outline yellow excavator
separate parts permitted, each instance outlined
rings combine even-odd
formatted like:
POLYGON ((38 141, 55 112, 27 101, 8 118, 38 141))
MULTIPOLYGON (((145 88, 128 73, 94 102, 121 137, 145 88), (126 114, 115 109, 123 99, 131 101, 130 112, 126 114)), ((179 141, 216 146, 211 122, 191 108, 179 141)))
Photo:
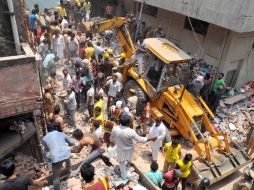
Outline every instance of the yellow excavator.
MULTIPOLYGON (((125 66, 123 74, 124 82, 124 94, 127 95, 130 88, 135 88, 138 97, 140 102, 144 102, 149 101, 151 106, 151 111, 156 115, 163 114, 163 121, 169 129, 176 129, 182 137, 191 142, 194 147, 187 151, 192 153, 194 158, 193 163, 193 171, 190 177, 192 182, 201 179, 205 177, 210 179, 211 184, 216 182, 233 173, 251 162, 250 158, 241 145, 233 139, 229 139, 227 135, 216 121, 214 115, 201 97, 195 97, 189 93, 186 87, 190 74, 190 62, 192 58, 182 50, 166 39, 158 38, 149 38, 144 40, 144 45, 147 51, 143 54, 144 64, 142 68, 142 73, 139 73, 137 68, 132 65, 125 66), (213 125, 217 125, 218 129, 214 129, 213 125)), ((127 27, 127 19, 123 17, 116 17, 112 19, 101 21, 96 23, 96 27, 99 32, 112 29, 116 29, 123 50, 129 59, 136 52, 127 27)))

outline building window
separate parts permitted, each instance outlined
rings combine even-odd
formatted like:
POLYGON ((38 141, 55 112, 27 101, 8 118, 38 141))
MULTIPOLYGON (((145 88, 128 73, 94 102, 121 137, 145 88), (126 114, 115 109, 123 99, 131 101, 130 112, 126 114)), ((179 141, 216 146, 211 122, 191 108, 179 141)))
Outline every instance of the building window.
MULTIPOLYGON (((158 8, 144 3, 143 9, 143 13, 147 14, 151 16, 156 17, 158 13, 158 8)), ((141 3, 139 3, 138 7, 138 11, 140 11, 141 7, 141 3)))
POLYGON ((207 34, 207 30, 208 30, 209 23, 193 18, 188 19, 188 17, 185 17, 184 28, 190 30, 192 30, 191 25, 192 23, 193 28, 195 32, 200 34, 205 35, 207 34), (191 24, 190 23, 191 21, 191 24))

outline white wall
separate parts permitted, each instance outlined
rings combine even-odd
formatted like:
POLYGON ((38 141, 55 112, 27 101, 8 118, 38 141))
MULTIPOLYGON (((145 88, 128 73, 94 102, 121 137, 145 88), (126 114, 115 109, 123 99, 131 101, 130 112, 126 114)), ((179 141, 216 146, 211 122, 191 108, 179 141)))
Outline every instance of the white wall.
MULTIPOLYGON (((231 30, 239 32, 247 32, 254 31, 254 0, 145 0, 145 3, 167 10, 186 15, 220 26, 225 27, 231 30)), ((144 0, 134 0, 141 2, 144 0)), ((131 0, 124 0, 129 1, 131 0)))

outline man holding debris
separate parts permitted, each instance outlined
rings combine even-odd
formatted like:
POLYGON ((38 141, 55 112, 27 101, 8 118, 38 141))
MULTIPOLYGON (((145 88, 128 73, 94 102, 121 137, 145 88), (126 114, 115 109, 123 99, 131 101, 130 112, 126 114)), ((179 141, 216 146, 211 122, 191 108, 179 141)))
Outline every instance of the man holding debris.
POLYGON ((77 150, 73 152, 80 152, 84 147, 85 146, 91 146, 92 148, 91 152, 90 153, 84 160, 80 166, 76 170, 72 172, 72 176, 73 176, 77 175, 80 171, 81 168, 84 163, 90 163, 99 158, 101 158, 103 161, 107 166, 111 166, 112 165, 107 157, 102 154, 105 152, 105 151, 102 146, 103 146, 102 142, 93 134, 86 134, 85 137, 83 133, 80 129, 76 129, 73 133, 73 137, 80 142, 77 150))
POLYGON ((71 156, 70 150, 67 144, 71 146, 75 145, 75 142, 68 137, 65 133, 61 132, 62 130, 58 128, 52 131, 48 131, 50 132, 45 136, 44 136, 42 140, 44 144, 46 149, 50 152, 52 164, 54 190, 60 190, 60 177, 61 169, 64 162, 65 164, 65 171, 68 177, 71 171, 71 167, 70 154, 71 156))
POLYGON ((32 177, 28 176, 17 176, 15 170, 15 164, 13 161, 7 160, 1 164, 0 169, 1 172, 6 178, 3 183, 3 184, 0 185, 0 189, 3 190, 28 190, 28 187, 32 185, 34 186, 38 186, 42 187, 48 184, 48 181, 46 180, 38 181, 40 180, 33 180, 32 177))
POLYGON ((120 126, 118 127, 114 127, 112 131, 112 133, 110 137, 110 141, 113 143, 116 143, 117 149, 116 147, 117 157, 119 164, 120 170, 123 183, 127 182, 128 180, 131 176, 130 171, 129 173, 128 168, 132 162, 133 155, 134 151, 135 141, 143 143, 150 141, 154 141, 158 138, 156 137, 148 137, 150 138, 140 136, 132 129, 130 127, 132 119, 129 115, 123 114, 122 115, 120 119, 120 126))

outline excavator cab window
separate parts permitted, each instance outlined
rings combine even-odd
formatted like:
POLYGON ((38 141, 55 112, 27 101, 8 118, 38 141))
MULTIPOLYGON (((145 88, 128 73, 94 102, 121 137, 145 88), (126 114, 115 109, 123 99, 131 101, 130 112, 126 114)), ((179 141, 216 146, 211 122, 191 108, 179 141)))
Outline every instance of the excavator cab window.
POLYGON ((149 80, 150 83, 156 90, 159 83, 161 76, 161 75, 163 68, 164 63, 159 59, 153 55, 150 56, 154 56, 152 57, 154 58, 150 59, 149 67, 147 69, 147 75, 146 75, 149 80))
POLYGON ((162 74, 159 86, 158 85, 158 90, 162 91, 167 89, 167 88, 172 86, 185 84, 188 82, 190 70, 189 65, 188 63, 179 63, 175 64, 165 64, 162 71, 162 74))

